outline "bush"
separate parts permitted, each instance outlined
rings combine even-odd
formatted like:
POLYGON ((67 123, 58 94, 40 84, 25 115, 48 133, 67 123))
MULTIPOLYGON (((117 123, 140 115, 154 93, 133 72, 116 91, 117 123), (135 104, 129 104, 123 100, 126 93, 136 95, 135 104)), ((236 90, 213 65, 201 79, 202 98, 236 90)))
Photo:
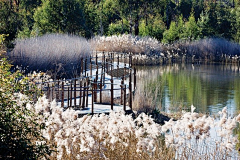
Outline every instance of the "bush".
POLYGON ((0 56, 4 53, 6 52, 6 47, 4 43, 5 42, 5 38, 9 35, 1 34, 0 35, 0 56))
POLYGON ((57 75, 58 77, 66 76, 72 76, 73 72, 79 68, 81 62, 81 58, 83 58, 90 55, 91 52, 90 47, 86 39, 80 37, 74 36, 65 35, 57 34, 49 34, 41 37, 38 37, 26 39, 20 39, 16 40, 16 44, 13 51, 11 52, 10 57, 14 62, 14 65, 18 65, 27 68, 27 72, 34 71, 44 71, 44 72, 48 71, 52 74, 55 79, 57 75))
POLYGON ((129 25, 128 23, 125 19, 121 21, 117 21, 116 23, 111 23, 109 26, 108 31, 108 35, 118 35, 128 32, 128 27, 129 29, 128 25, 129 25))
POLYGON ((43 157, 47 157, 51 152, 51 147, 47 145, 44 137, 42 136, 41 131, 45 128, 44 123, 40 124, 36 123, 39 117, 32 112, 27 108, 29 102, 31 104, 30 97, 21 93, 30 94, 27 90, 28 86, 25 85, 24 80, 16 81, 21 75, 19 72, 12 73, 9 71, 11 66, 5 59, 1 59, 0 64, 0 127, 0 159, 38 159, 43 157))

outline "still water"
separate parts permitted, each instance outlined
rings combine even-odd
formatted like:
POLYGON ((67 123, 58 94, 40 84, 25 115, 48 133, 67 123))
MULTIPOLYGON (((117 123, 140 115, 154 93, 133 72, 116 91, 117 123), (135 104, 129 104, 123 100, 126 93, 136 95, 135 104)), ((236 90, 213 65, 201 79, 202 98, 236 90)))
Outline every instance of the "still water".
POLYGON ((172 64, 174 65, 166 66, 142 67, 137 68, 137 81, 138 79, 137 87, 149 92, 150 92, 154 100, 154 105, 159 109, 166 112, 174 112, 184 110, 189 111, 191 105, 195 106, 197 112, 213 114, 219 113, 217 112, 223 109, 222 108, 226 106, 230 114, 235 114, 239 113, 240 109, 240 67, 233 65, 203 65, 181 64, 172 64))

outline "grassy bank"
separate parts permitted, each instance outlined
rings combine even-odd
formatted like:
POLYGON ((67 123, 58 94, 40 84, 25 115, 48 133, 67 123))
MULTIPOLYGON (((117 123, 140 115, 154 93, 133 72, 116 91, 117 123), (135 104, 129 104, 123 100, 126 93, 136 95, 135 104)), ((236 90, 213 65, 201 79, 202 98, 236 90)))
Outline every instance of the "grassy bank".
POLYGON ((162 44, 155 39, 148 37, 139 37, 128 35, 119 35, 121 36, 99 37, 94 37, 90 42, 93 49, 99 51, 112 52, 116 52, 131 53, 133 56, 133 64, 138 65, 156 65, 170 63, 179 63, 177 62, 186 63, 235 63, 239 64, 240 60, 240 45, 236 43, 220 38, 209 38, 193 41, 182 41, 176 42, 172 44, 162 44))

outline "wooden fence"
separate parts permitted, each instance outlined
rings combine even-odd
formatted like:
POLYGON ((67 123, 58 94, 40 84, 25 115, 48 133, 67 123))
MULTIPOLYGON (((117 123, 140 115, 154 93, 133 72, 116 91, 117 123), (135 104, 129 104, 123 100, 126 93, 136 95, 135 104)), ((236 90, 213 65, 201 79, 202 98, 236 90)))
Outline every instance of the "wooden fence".
POLYGON ((112 111, 115 103, 122 105, 124 110, 126 110, 127 103, 131 110, 134 90, 136 89, 136 69, 132 67, 132 57, 131 55, 111 53, 97 53, 96 51, 95 56, 80 59, 81 66, 79 75, 72 79, 64 79, 52 81, 40 82, 41 90, 45 93, 47 97, 50 101, 55 99, 58 104, 61 103, 61 107, 67 108, 71 107, 75 109, 82 109, 91 107, 91 112, 94 113, 94 104, 98 103, 100 104, 104 104, 108 103, 111 107, 112 111), (105 102, 107 98, 110 102, 105 102), (118 96, 115 94, 117 93, 121 94, 118 96), (91 106, 88 105, 91 100, 91 106), (110 96, 105 92, 109 93, 110 91, 110 96))

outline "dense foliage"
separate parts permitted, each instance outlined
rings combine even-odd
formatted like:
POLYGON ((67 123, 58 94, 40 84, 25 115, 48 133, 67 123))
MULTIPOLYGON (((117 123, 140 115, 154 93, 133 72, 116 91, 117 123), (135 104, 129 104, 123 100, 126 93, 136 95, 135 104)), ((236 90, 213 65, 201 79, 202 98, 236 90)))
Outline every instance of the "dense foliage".
POLYGON ((239 23, 240 5, 239 0, 232 1, 220 0, 211 1, 203 0, 181 0, 177 1, 171 0, 87 0, 71 0, 73 1, 61 0, 56 1, 50 0, 0 0, 0 34, 9 34, 7 41, 10 41, 16 38, 21 38, 41 35, 47 33, 65 33, 79 35, 83 36, 87 38, 97 35, 108 35, 128 33, 129 34, 154 37, 166 43, 181 39, 186 39, 190 40, 209 37, 221 37, 239 42, 239 34, 240 30, 239 23))
POLYGON ((20 81, 15 81, 21 76, 19 72, 11 73, 10 70, 11 66, 5 59, 1 59, 0 62, 0 125, 0 159, 39 159, 37 158, 45 157, 51 153, 50 147, 44 142, 45 138, 41 135, 41 130, 45 129, 44 124, 37 123, 38 117, 31 111, 27 107, 28 103, 31 103, 31 98, 26 95, 30 95, 33 93, 28 91, 28 87, 25 83, 24 78, 20 81))

